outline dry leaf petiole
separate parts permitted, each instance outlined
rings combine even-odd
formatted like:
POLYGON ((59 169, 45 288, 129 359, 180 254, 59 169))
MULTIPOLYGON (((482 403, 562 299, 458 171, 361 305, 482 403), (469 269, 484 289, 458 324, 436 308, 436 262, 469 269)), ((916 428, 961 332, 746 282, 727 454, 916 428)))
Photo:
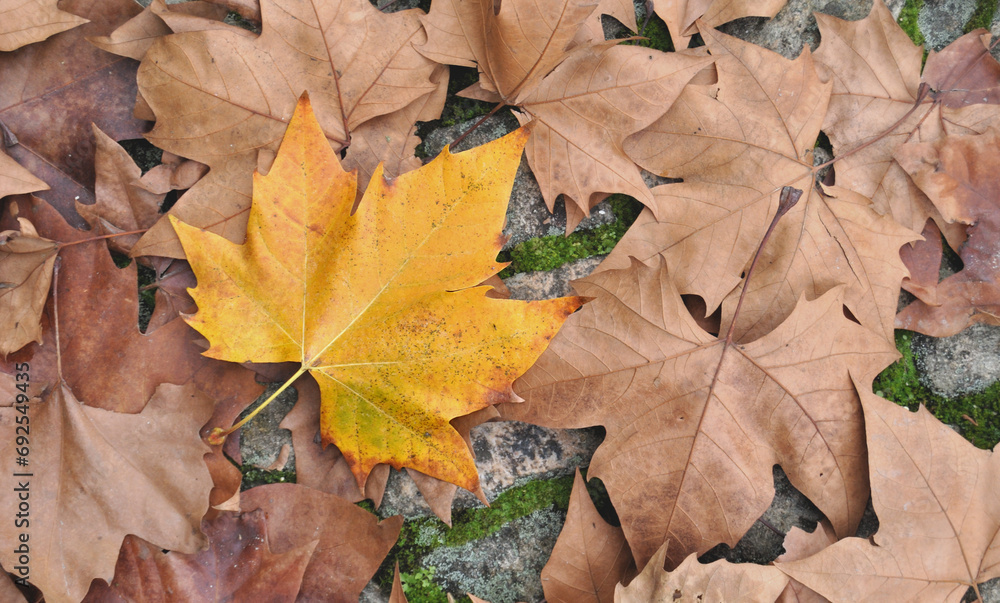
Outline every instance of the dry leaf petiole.
POLYGON ((307 372, 308 367, 302 366, 272 394, 256 408, 242 419, 227 429, 217 427, 212 430, 207 439, 210 445, 220 445, 224 443, 227 436, 239 429, 255 417, 260 412, 289 387, 295 381, 302 375, 307 372))

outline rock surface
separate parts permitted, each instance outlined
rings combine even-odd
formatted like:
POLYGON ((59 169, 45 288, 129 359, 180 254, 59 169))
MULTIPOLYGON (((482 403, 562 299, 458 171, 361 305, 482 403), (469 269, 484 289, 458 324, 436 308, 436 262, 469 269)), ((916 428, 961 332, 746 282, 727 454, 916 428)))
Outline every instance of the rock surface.
POLYGON ((1000 327, 981 324, 976 324, 953 336, 944 338, 935 338, 916 333, 913 337, 913 347, 924 384, 936 394, 949 398, 982 391, 1000 379, 1000 327))

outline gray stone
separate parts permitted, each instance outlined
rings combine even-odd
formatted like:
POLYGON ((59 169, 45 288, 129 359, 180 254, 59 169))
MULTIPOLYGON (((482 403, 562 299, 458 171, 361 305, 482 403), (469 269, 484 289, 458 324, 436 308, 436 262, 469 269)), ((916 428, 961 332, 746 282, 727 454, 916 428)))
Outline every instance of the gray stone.
MULTIPOLYGON (((503 492, 533 480, 554 478, 573 474, 576 468, 588 466, 593 453, 602 440, 598 429, 575 429, 565 430, 551 429, 514 421, 487 423, 474 428, 471 435, 482 487, 488 500, 493 500, 503 492)), ((392 471, 378 515, 385 517, 400 514, 406 517, 428 516, 432 514, 413 482, 404 472, 392 471)), ((452 509, 461 509, 484 506, 472 494, 464 490, 458 490, 452 509)))
MULTIPOLYGON (((291 432, 278 427, 284 417, 293 407, 297 398, 297 393, 294 387, 289 387, 254 418, 240 429, 240 447, 243 464, 263 468, 269 467, 277 458, 283 445, 288 444, 291 449, 291 432)), ((280 387, 281 383, 275 383, 268 386, 264 393, 240 415, 240 419, 250 412, 280 387)), ((295 471, 294 449, 292 449, 290 456, 283 470, 295 471)))
MULTIPOLYGON (((857 20, 866 17, 871 10, 872 0, 790 0, 783 9, 772 19, 753 17, 736 20, 719 28, 723 32, 772 50, 790 59, 798 56, 804 45, 809 45, 813 51, 818 47, 820 40, 818 27, 812 12, 819 12, 847 20, 857 20)), ((893 15, 897 17, 906 0, 889 0, 887 4, 893 15)))
POLYGON ((769 508, 732 549, 725 545, 721 545, 710 551, 700 560, 704 562, 724 558, 735 563, 750 562, 760 564, 769 564, 783 552, 784 536, 793 526, 811 532, 823 515, 808 498, 792 486, 783 470, 777 464, 773 469, 775 496, 769 508))
POLYGON ((539 602, 543 597, 540 574, 550 555, 565 519, 562 513, 552 509, 542 509, 507 524, 486 538, 453 548, 444 547, 434 550, 423 559, 422 567, 434 567, 434 581, 456 597, 471 593, 492 603, 539 602))
POLYGON ((917 366, 924 384, 935 393, 948 398, 981 391, 1000 379, 1000 327, 976 324, 953 336, 944 338, 935 338, 917 334, 913 336, 913 349, 917 358, 917 366))
POLYGON ((976 6, 976 0, 925 0, 918 17, 917 24, 925 40, 925 49, 938 51, 962 35, 965 24, 974 13, 976 6))
POLYGON ((606 256, 593 256, 568 263, 554 270, 547 271, 520 273, 508 278, 504 281, 510 291, 512 299, 529 300, 537 300, 548 299, 570 295, 574 293, 568 281, 585 277, 591 273, 606 256))
POLYGON ((387 603, 389 599, 389 593, 383 592, 379 587, 375 580, 371 580, 363 590, 359 598, 359 603, 387 603))
POLYGON ((1000 578, 994 579, 979 585, 980 594, 984 603, 996 603, 1000 602, 1000 578))
MULTIPOLYGON (((543 199, 539 185, 528 167, 526 159, 522 158, 515 179, 506 217, 507 223, 503 231, 509 238, 503 249, 508 249, 529 239, 544 236, 565 234, 566 218, 564 202, 561 196, 554 205, 554 212, 549 212, 543 199)), ((518 122, 508 111, 489 117, 455 147, 449 150, 456 152, 476 147, 501 137, 518 128, 518 122)), ((439 154, 445 145, 456 139, 475 125, 478 119, 473 119, 455 125, 434 130, 425 137, 422 144, 428 161, 439 154)), ((604 202, 593 208, 590 216, 581 222, 577 229, 586 230, 616 220, 609 203, 604 202)))

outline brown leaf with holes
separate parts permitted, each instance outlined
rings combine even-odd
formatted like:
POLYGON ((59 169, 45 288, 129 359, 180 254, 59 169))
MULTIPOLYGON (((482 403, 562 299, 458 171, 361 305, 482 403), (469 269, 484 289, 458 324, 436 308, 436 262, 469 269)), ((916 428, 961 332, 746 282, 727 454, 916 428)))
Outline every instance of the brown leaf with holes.
POLYGON ((123 542, 116 565, 114 579, 109 583, 95 581, 83 603, 124 603, 132 601, 183 601, 193 603, 206 603, 256 600, 291 603, 295 601, 305 569, 317 544, 317 540, 279 555, 271 553, 263 511, 258 511, 240 515, 226 513, 203 523, 202 528, 208 539, 208 548, 191 554, 173 552, 163 553, 160 548, 130 534, 123 542))
POLYGON ((139 138, 147 125, 131 115, 136 94, 135 62, 109 54, 87 43, 86 37, 105 35, 140 11, 141 7, 132 0, 62 0, 59 7, 90 21, 85 24, 9 53, 0 53, 0 71, 5 79, 0 91, 0 120, 16 137, 19 143, 6 149, 12 157, 52 188, 38 195, 51 203, 75 226, 85 225, 72 206, 75 200, 89 205, 94 202, 94 148, 91 142, 91 123, 116 140, 139 138))
POLYGON ((902 310, 897 318, 897 326, 938 337, 950 336, 977 322, 1000 326, 1000 178, 1000 130, 991 129, 981 135, 947 136, 932 143, 909 143, 897 149, 895 158, 934 203, 946 220, 968 225, 968 239, 958 251, 963 263, 962 270, 938 283, 931 291, 902 310))
MULTIPOLYGON (((30 524, 15 528, 15 521, 3 522, 0 537, 5 543, 15 543, 24 528, 30 529, 30 551, 45 551, 30 556, 30 578, 52 603, 82 600, 93 578, 111 579, 120 545, 127 534, 135 534, 161 547, 193 554, 205 542, 198 526, 208 507, 208 493, 213 484, 201 457, 209 450, 197 433, 211 413, 212 400, 192 386, 163 385, 159 387, 147 406, 138 415, 116 413, 80 404, 66 386, 52 388, 43 400, 33 399, 24 411, 19 405, 0 408, 0 422, 7 433, 13 434, 17 417, 30 416, 31 439, 28 470, 32 476, 22 476, 6 471, 1 479, 4 492, 14 492, 26 482, 30 491, 30 524)), ((21 565, 13 545, 0 549, 0 563, 11 568, 21 565)), ((3 443, 3 458, 16 458, 17 444, 12 436, 3 443)))
POLYGON ((577 468, 565 523, 549 559, 541 574, 542 583, 546 599, 550 603, 609 603, 613 601, 617 583, 627 583, 636 573, 635 564, 621 528, 611 526, 604 521, 591 499, 579 470, 577 468))
POLYGON ((608 435, 592 459, 589 474, 604 481, 638 565, 643 566, 665 542, 667 559, 672 568, 692 553, 702 553, 722 542, 735 544, 773 499, 772 466, 780 463, 792 483, 828 516, 840 535, 854 533, 868 496, 863 427, 856 392, 847 370, 852 367, 876 372, 898 356, 893 346, 880 334, 845 318, 842 287, 809 302, 802 297, 791 315, 773 331, 756 340, 718 338, 703 331, 687 310, 662 260, 654 268, 635 261, 628 269, 604 271, 574 283, 579 294, 596 298, 570 318, 535 365, 515 385, 515 392, 527 401, 498 408, 504 417, 559 428, 604 425, 608 435))
POLYGON ((703 603, 711 601, 738 601, 750 603, 773 603, 789 581, 782 572, 773 567, 748 563, 733 564, 721 559, 706 565, 699 563, 695 555, 691 554, 673 571, 662 570, 666 555, 667 544, 656 552, 642 571, 627 587, 619 585, 615 594, 615 603, 703 603))
POLYGON ((711 29, 702 32, 719 73, 717 85, 688 87, 669 111, 654 124, 626 141, 626 151, 649 171, 685 181, 655 187, 653 212, 644 211, 602 265, 602 269, 627 267, 631 257, 653 263, 657 254, 665 258, 681 292, 702 297, 710 314, 722 304, 722 329, 727 329, 741 291, 739 283, 778 205, 783 188, 789 186, 803 190, 802 199, 777 226, 750 287, 736 327, 737 337, 757 338, 772 330, 790 314, 801 294, 814 298, 844 284, 846 305, 864 326, 881 331, 891 341, 900 280, 907 274, 897 254, 900 247, 918 236, 872 210, 868 199, 843 188, 820 189, 814 185, 813 152, 832 87, 822 81, 807 49, 794 61, 711 29))
POLYGON ((51 36, 86 23, 88 20, 68 12, 61 10, 57 7, 58 0, 1 0, 0 5, 0 51, 9 52, 31 43, 39 42, 51 36))
POLYGON ((915 414, 868 392, 858 384, 864 409, 871 470, 872 503, 879 520, 879 531, 870 539, 846 538, 806 559, 777 565, 782 571, 832 600, 869 601, 879 600, 959 602, 970 587, 977 587, 976 596, 982 601, 977 585, 1000 575, 1000 455, 976 448, 948 426, 941 423, 922 407, 915 414))
POLYGON ((260 508, 265 512, 272 551, 278 554, 300 547, 319 538, 319 542, 306 569, 299 595, 299 601, 320 601, 334 603, 358 601, 361 592, 396 541, 402 524, 402 517, 397 516, 382 520, 342 498, 295 484, 271 484, 253 488, 242 493, 240 504, 244 512, 260 508))
MULTIPOLYGON (((139 89, 156 116, 156 125, 146 138, 162 149, 210 165, 211 171, 179 200, 169 213, 186 222, 241 243, 245 235, 253 173, 260 153, 273 157, 301 93, 308 90, 322 126, 335 151, 347 147, 355 130, 370 120, 402 110, 439 87, 430 77, 437 66, 412 49, 426 39, 415 10, 383 15, 366 0, 339 0, 331 3, 314 0, 262 0, 262 35, 253 38, 230 30, 186 32, 161 38, 147 52, 138 73, 139 89)), ((163 219, 142 238, 133 253, 183 258, 183 252, 168 221, 163 219)), ((366 156, 366 173, 375 171, 366 156)), ((400 134, 405 148, 410 139, 400 134)))

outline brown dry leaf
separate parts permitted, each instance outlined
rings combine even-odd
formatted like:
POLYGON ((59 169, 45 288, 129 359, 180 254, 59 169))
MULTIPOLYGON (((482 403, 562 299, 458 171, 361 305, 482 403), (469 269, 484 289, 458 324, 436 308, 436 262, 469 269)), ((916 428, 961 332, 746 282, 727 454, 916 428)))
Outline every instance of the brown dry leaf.
POLYGON ((420 18, 427 33, 427 43, 417 46, 422 54, 439 63, 479 68, 480 74, 480 88, 511 104, 517 104, 519 96, 534 89, 567 55, 581 26, 598 4, 595 0, 564 0, 540 3, 527 0, 508 0, 497 5, 491 0, 443 0, 433 4, 431 12, 420 18))
POLYGON ((355 602, 397 539, 403 518, 398 516, 382 520, 342 498, 295 484, 272 484, 253 488, 242 493, 241 506, 244 512, 259 508, 265 512, 272 551, 278 554, 300 547, 318 538, 319 542, 306 570, 299 595, 299 601, 322 601, 326 603, 355 602))
POLYGON ((935 90, 945 106, 953 108, 960 108, 970 104, 988 103, 993 104, 1000 104, 1000 63, 989 53, 990 34, 982 29, 977 29, 955 40, 940 52, 930 52, 923 70, 923 80, 935 90))
POLYGON ((958 251, 963 263, 962 270, 938 283, 928 301, 920 298, 902 310, 897 318, 897 326, 938 337, 950 336, 977 322, 1000 325, 1000 177, 1000 131, 992 129, 983 134, 966 136, 947 136, 932 143, 908 143, 898 148, 894 157, 934 203, 946 220, 968 225, 968 239, 958 251))
POLYGON ((636 21, 636 12, 634 3, 630 0, 599 0, 596 7, 577 34, 577 43, 582 44, 588 42, 600 42, 605 40, 605 35, 601 17, 605 15, 612 17, 633 32, 638 31, 638 25, 636 21))
POLYGON ((41 319, 52 278, 52 272, 59 246, 53 241, 40 237, 30 221, 24 217, 18 218, 19 230, 0 231, 0 313, 4 317, 0 321, 0 355, 5 356, 20 349, 32 341, 42 343, 41 319))
MULTIPOLYGON (((416 121, 425 122, 440 118, 447 96, 448 68, 439 64, 429 78, 437 87, 430 93, 418 98, 402 109, 389 114, 373 118, 358 126, 352 133, 351 142, 342 163, 345 170, 358 169, 358 183, 368 183, 375 167, 381 164, 384 178, 392 180, 403 173, 420 167, 423 163, 413 153, 422 140, 416 135, 416 121)), ((359 185, 357 200, 361 199, 365 188, 359 185)))
MULTIPOLYGON (((194 1, 168 6, 164 0, 154 0, 143 11, 113 31, 110 35, 88 38, 89 42, 107 52, 141 61, 147 51, 157 39, 169 34, 189 31, 230 28, 239 29, 220 22, 229 13, 224 7, 200 1, 194 1)), ((247 35, 253 35, 249 31, 241 30, 247 35)))
POLYGON ((870 540, 848 537, 804 560, 778 564, 782 571, 832 600, 857 601, 961 601, 968 588, 1000 575, 1000 455, 977 449, 948 426, 941 423, 922 406, 916 414, 876 396, 858 384, 864 409, 871 470, 872 503, 879 520, 879 530, 870 540))
MULTIPOLYGON (((412 49, 426 38, 415 10, 383 15, 366 0, 319 2, 312 0, 262 0, 263 31, 254 39, 229 31, 208 31, 177 34, 158 40, 147 53, 138 72, 140 91, 158 118, 147 138, 160 148, 209 165, 212 170, 170 210, 170 214, 191 225, 207 229, 240 243, 246 231, 253 170, 258 166, 258 151, 275 152, 302 91, 308 90, 323 129, 337 151, 349 145, 353 131, 367 121, 402 109, 438 88, 429 78, 437 66, 412 49)), ((168 221, 163 219, 141 239, 133 254, 183 258, 183 252, 168 221)))
MULTIPOLYGON (((241 378, 231 382, 219 376, 250 374, 245 368, 201 356, 203 349, 193 342, 197 335, 180 317, 144 334, 138 330, 138 299, 136 268, 134 263, 123 269, 116 268, 104 240, 64 246, 59 253, 62 267, 58 284, 61 345, 63 376, 76 395, 86 404, 120 412, 136 413, 142 409, 160 383, 182 384, 192 381, 218 401, 235 395, 246 401, 254 400, 261 387, 241 378), (237 383, 236 389, 227 389, 230 383, 237 383)), ((15 199, 19 216, 30 218, 41 235, 63 244, 88 239, 88 233, 71 228, 52 207, 42 201, 20 197, 15 199)), ((21 361, 31 360, 32 382, 40 386, 57 384, 59 380, 54 357, 54 332, 50 329, 43 332, 43 345, 31 344, 24 349, 21 361)), ((0 228, 9 228, 11 211, 6 211, 0 220, 0 228)))
MULTIPOLYGON (((2 523, 0 538, 7 543, 18 542, 18 533, 30 532, 30 550, 44 553, 31 555, 30 577, 51 603, 75 602, 83 598, 93 578, 111 579, 120 545, 127 534, 135 534, 162 548, 193 553, 205 543, 198 526, 208 507, 208 493, 213 483, 201 457, 208 451, 197 432, 210 415, 213 401, 190 386, 163 384, 139 415, 121 414, 81 405, 65 385, 51 390, 44 399, 29 402, 31 444, 26 477, 6 471, 0 479, 3 491, 11 493, 26 482, 30 490, 30 524, 16 529, 13 521, 2 523)), ((14 433, 16 418, 23 415, 19 406, 0 408, 0 421, 6 433, 14 433)), ((13 568, 21 564, 13 545, 0 549, 0 564, 13 568)), ((14 437, 3 441, 3 458, 16 458, 14 437)))
POLYGON ((73 28, 88 22, 86 19, 62 10, 57 7, 58 0, 0 0, 0 51, 9 52, 31 43, 39 42, 53 35, 73 28))
MULTIPOLYGON (((922 53, 901 29, 881 0, 875 0, 871 13, 863 20, 850 22, 817 13, 822 42, 815 55, 833 84, 833 93, 822 129, 829 137, 838 160, 835 168, 837 184, 871 198, 877 212, 891 215, 897 222, 915 231, 921 230, 929 217, 935 220, 956 249, 961 242, 961 229, 950 230, 929 201, 892 159, 895 149, 916 134, 919 140, 929 142, 944 134, 964 134, 983 131, 991 124, 1000 122, 1000 107, 993 105, 970 105, 958 110, 948 107, 949 99, 961 99, 950 94, 943 95, 933 102, 928 97, 911 115, 907 115, 918 99, 922 53), (854 152, 854 150, 903 119, 890 134, 854 152)), ((942 52, 941 70, 933 68, 930 74, 936 81, 957 59, 954 54, 942 52)), ((969 52, 975 52, 975 48, 965 45, 969 52)))
POLYGON ((604 521, 591 499, 579 470, 577 468, 565 523, 549 559, 541 573, 542 583, 546 599, 550 603, 609 603, 614 600, 615 588, 618 583, 626 583, 636 572, 635 564, 621 528, 611 526, 604 521))
POLYGON ((14 582, 10 575, 0 566, 0 599, 6 603, 27 603, 26 599, 19 589, 16 587, 14 582))
POLYGON ((940 305, 937 301, 937 290, 943 253, 942 235, 935 222, 929 218, 921 234, 924 240, 900 248, 900 257, 909 270, 910 275, 902 281, 902 288, 932 306, 940 305))
POLYGON ((649 125, 667 109, 690 79, 712 59, 607 43, 573 42, 582 25, 596 7, 590 0, 566 0, 539 4, 530 0, 508 0, 495 13, 492 0, 459 3, 449 0, 436 4, 423 21, 428 31, 428 43, 418 49, 427 56, 442 63, 480 67, 480 81, 461 95, 519 106, 523 112, 516 113, 521 125, 534 121, 533 134, 525 150, 550 212, 560 194, 567 196, 567 232, 571 232, 593 207, 611 193, 627 193, 650 205, 653 201, 636 165, 622 152, 623 139, 649 125))
POLYGON ((317 544, 317 540, 279 555, 271 553, 263 510, 242 514, 225 513, 203 523, 202 528, 208 539, 208 548, 191 554, 173 552, 163 553, 160 548, 130 534, 123 543, 116 564, 114 578, 110 583, 95 580, 83 603, 124 603, 136 601, 183 601, 189 603, 205 603, 239 601, 295 602, 303 574, 317 544))
POLYGON ((707 28, 713 28, 739 18, 754 16, 771 18, 775 16, 788 0, 654 0, 655 13, 666 23, 675 49, 680 50, 688 48, 692 35, 698 32, 700 28, 695 28, 695 22, 700 18, 707 28))
POLYGON ((774 567, 751 564, 733 564, 721 559, 706 565, 699 563, 695 554, 690 554, 673 572, 663 571, 667 546, 663 545, 656 553, 642 571, 627 587, 619 585, 615 593, 615 603, 697 603, 731 601, 762 603, 773 603, 786 586, 788 579, 783 573, 774 567))
MULTIPOLYGON (((783 546, 785 552, 776 559, 777 562, 790 562, 806 558, 837 542, 837 536, 832 527, 826 519, 822 519, 817 525, 813 532, 806 532, 797 526, 793 526, 784 539, 783 546)), ((781 603, 829 603, 829 600, 803 585, 792 578, 776 602, 781 603)))
POLYGON ((880 330, 892 342, 899 283, 906 272, 897 254, 900 247, 918 236, 872 210, 868 199, 838 187, 824 193, 815 187, 812 154, 832 87, 820 79, 808 50, 792 62, 772 52, 712 30, 703 31, 707 46, 717 59, 718 85, 688 87, 669 111, 653 125, 626 141, 626 151, 643 167, 661 175, 685 180, 653 188, 655 212, 643 212, 600 268, 628 267, 630 256, 650 262, 658 254, 665 258, 681 292, 703 297, 710 314, 723 303, 723 329, 727 328, 741 290, 737 287, 776 209, 783 186, 791 186, 806 191, 800 201, 778 224, 748 291, 737 326, 737 337, 759 338, 787 318, 802 293, 813 299, 838 285, 846 285, 845 300, 852 313, 867 327, 880 330))
POLYGON ((140 11, 141 7, 132 0, 62 0, 59 8, 91 21, 86 24, 10 53, 0 54, 0 69, 5 83, 0 89, 0 119, 17 137, 19 143, 6 151, 23 166, 50 186, 52 190, 38 195, 51 203, 76 226, 85 225, 73 208, 73 202, 94 203, 94 148, 90 143, 92 122, 115 140, 139 138, 147 125, 132 116, 132 108, 136 95, 135 62, 109 54, 87 43, 84 38, 105 35, 140 11))
POLYGON ((514 112, 521 125, 532 122, 532 135, 525 149, 529 164, 539 183, 547 206, 551 212, 560 193, 567 197, 567 233, 572 231, 593 207, 612 193, 623 193, 635 197, 648 206, 653 206, 653 199, 638 168, 623 150, 624 139, 653 123, 678 97, 689 80, 711 62, 712 58, 660 52, 635 46, 610 46, 606 45, 583 47, 575 51, 537 86, 521 94, 519 104, 523 112, 514 112))
POLYGON ((0 198, 11 195, 30 193, 47 189, 48 185, 34 176, 26 169, 22 167, 0 148, 0 198))
MULTIPOLYGON (((143 177, 140 169, 124 149, 95 125, 92 130, 95 143, 95 163, 96 177, 95 188, 96 204, 86 205, 79 202, 74 203, 76 210, 90 226, 92 237, 150 228, 160 216, 160 206, 169 188, 165 190, 157 186, 153 178, 157 175, 151 171, 153 177, 147 178, 143 177)), ((108 244, 111 249, 127 254, 140 235, 134 234, 109 239, 108 244)))
POLYGON ((638 565, 642 567, 666 541, 668 563, 676 565, 693 552, 701 554, 722 541, 734 545, 773 500, 772 466, 780 463, 792 483, 823 511, 840 534, 854 533, 868 497, 863 425, 854 386, 847 372, 851 366, 877 371, 898 357, 894 347, 879 334, 845 318, 842 305, 843 289, 838 288, 813 301, 801 300, 786 321, 757 341, 737 340, 730 344, 703 331, 687 310, 662 261, 657 268, 635 262, 626 270, 607 270, 573 283, 579 294, 596 298, 570 318, 537 363, 515 385, 515 391, 527 401, 498 408, 504 417, 559 428, 605 425, 608 435, 593 457, 589 475, 603 479, 638 565))
POLYGON ((408 600, 405 595, 401 582, 398 562, 395 564, 393 581, 390 595, 388 603, 408 603, 408 600))

